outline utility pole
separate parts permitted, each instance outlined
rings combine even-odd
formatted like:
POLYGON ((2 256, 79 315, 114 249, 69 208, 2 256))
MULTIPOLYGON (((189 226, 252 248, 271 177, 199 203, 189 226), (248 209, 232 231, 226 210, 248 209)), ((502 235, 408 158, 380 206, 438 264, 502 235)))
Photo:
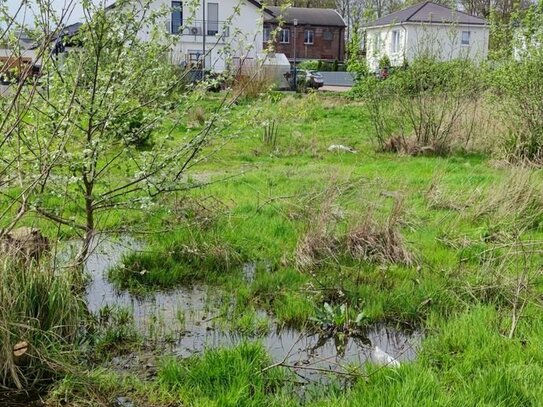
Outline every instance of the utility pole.
POLYGON ((294 40, 293 42, 294 48, 293 56, 294 72, 293 78, 294 82, 294 90, 297 91, 297 76, 296 57, 296 44, 297 30, 298 20, 294 18, 293 22, 294 28, 294 40))
POLYGON ((205 4, 206 0, 202 0, 202 31, 202 44, 203 52, 201 64, 202 68, 202 80, 206 79, 205 78, 205 71, 206 49, 206 38, 207 34, 206 29, 206 8, 205 4))

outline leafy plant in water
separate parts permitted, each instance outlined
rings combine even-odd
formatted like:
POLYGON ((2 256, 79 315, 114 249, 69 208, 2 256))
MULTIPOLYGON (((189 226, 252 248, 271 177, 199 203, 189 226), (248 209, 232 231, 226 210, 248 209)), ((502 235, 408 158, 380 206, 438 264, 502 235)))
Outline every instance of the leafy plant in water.
POLYGON ((310 319, 319 325, 321 330, 325 333, 325 338, 334 338, 335 345, 337 350, 340 354, 344 352, 347 344, 349 336, 357 335, 360 329, 364 324, 367 318, 366 314, 362 311, 354 315, 349 310, 349 306, 345 303, 335 306, 328 303, 324 303, 323 308, 317 308, 316 317, 310 319))

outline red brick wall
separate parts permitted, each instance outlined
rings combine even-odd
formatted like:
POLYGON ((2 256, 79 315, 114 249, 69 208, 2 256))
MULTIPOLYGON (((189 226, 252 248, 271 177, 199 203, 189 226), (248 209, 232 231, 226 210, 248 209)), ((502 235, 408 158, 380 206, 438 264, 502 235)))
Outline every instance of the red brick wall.
MULTIPOLYGON (((298 25, 296 28, 296 58, 301 60, 304 59, 337 60, 341 62, 344 58, 345 49, 344 28, 340 27, 314 26, 306 26, 298 25), (304 44, 304 30, 313 30, 314 34, 314 45, 304 44), (324 32, 328 31, 332 33, 332 40, 326 40, 324 32)), ((290 41, 288 44, 280 43, 278 35, 273 49, 277 52, 286 54, 287 58, 292 59, 294 55, 294 26, 285 24, 284 28, 290 29, 290 41)), ((264 28, 276 29, 278 25, 272 24, 267 24, 264 28)), ((267 48, 268 44, 264 42, 264 48, 267 48)))

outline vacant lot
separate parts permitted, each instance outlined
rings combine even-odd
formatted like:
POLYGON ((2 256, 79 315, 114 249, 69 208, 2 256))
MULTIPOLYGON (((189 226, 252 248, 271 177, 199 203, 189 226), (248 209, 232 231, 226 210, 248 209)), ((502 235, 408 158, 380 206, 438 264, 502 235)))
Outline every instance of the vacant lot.
MULTIPOLYGON (((366 100, 346 94, 289 95, 271 92, 257 99, 239 101, 227 110, 222 107, 223 93, 205 95, 197 107, 177 112, 170 143, 175 147, 207 128, 214 134, 184 176, 180 191, 143 202, 140 209, 119 210, 100 222, 109 232, 96 237, 86 267, 89 278, 82 293, 92 317, 77 310, 80 301, 67 283, 35 270, 37 288, 29 287, 25 304, 45 303, 57 313, 48 315, 46 329, 66 338, 78 338, 80 330, 57 329, 81 313, 85 334, 70 359, 45 358, 31 368, 58 372, 58 378, 41 397, 50 405, 232 406, 339 405, 418 405, 538 405, 543 396, 540 380, 543 373, 542 260, 543 187, 541 171, 491 159, 487 137, 468 152, 456 151, 439 157, 429 154, 376 153, 375 134, 366 100), (49 298, 37 298, 44 288, 49 298)), ((59 265, 67 252, 79 248, 74 229, 64 226, 57 229, 42 218, 29 216, 24 221, 41 228, 50 239, 61 237, 57 246, 59 265)), ((2 298, 18 303, 17 287, 25 285, 25 275, 4 273, 2 298)), ((55 336, 40 336, 33 339, 58 352, 55 336)), ((76 207, 64 206, 65 216, 81 216, 76 207)), ((34 344, 29 340, 16 343, 23 353, 34 344)), ((62 197, 49 195, 51 206, 62 206, 62 197)), ((4 315, 5 324, 19 324, 16 315, 4 315)), ((112 170, 110 176, 121 180, 126 174, 112 170)))
MULTIPOLYGON (((272 93, 261 98, 235 104, 213 129, 216 133, 186 177, 186 190, 107 221, 111 230, 123 231, 93 254, 87 266, 95 281, 87 288, 89 305, 99 318, 88 371, 70 371, 48 396, 51 406, 65 402, 75 405, 106 405, 123 396, 137 405, 260 406, 310 405, 329 406, 442 405, 537 406, 543 398, 543 318, 541 310, 543 193, 541 171, 507 165, 481 154, 457 153, 444 157, 376 153, 365 100, 338 94, 285 95, 272 93), (400 361, 399 367, 376 358, 375 345, 400 361)), ((201 130, 213 116, 223 94, 210 94, 197 109, 179 113, 173 144, 201 130)))

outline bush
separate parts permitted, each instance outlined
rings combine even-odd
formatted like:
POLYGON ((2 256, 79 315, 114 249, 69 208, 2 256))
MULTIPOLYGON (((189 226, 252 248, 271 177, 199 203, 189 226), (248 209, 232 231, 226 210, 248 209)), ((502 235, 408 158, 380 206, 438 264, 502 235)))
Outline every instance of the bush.
POLYGON ((261 96, 271 90, 275 83, 275 77, 273 72, 260 68, 251 68, 245 69, 239 71, 234 80, 232 86, 234 95, 249 99, 253 99, 261 96))
POLYGON ((510 161, 529 161, 543 164, 543 52, 534 52, 525 56, 520 61, 510 60, 500 66, 492 77, 494 101, 496 109, 501 115, 507 130, 507 134, 501 144, 506 157, 510 161))
POLYGON ((61 372, 68 356, 74 352, 74 345, 85 310, 83 301, 73 290, 71 276, 64 273, 55 273, 44 260, 39 266, 35 263, 24 265, 3 259, 0 265, 0 374, 2 386, 29 389, 41 381, 53 378, 61 372))
POLYGON ((321 66, 322 65, 320 60, 304 60, 306 61, 302 61, 298 66, 300 69, 313 70, 319 70, 319 66, 321 66))
POLYGON ((356 94, 363 97, 367 102, 379 149, 410 154, 428 153, 441 155, 449 153, 453 148, 460 147, 465 148, 470 141, 477 112, 472 106, 478 103, 482 93, 482 80, 479 69, 467 61, 461 60, 444 62, 428 59, 421 59, 413 62, 408 69, 395 71, 386 81, 371 77, 360 80, 356 88, 356 94))
POLYGON ((493 53, 496 60, 497 69, 489 76, 495 110, 501 115, 502 121, 507 130, 502 138, 501 146, 506 159, 510 161, 535 163, 539 165, 543 163, 543 62, 543 1, 539 0, 526 8, 513 14, 511 21, 516 21, 514 29, 497 21, 493 21, 493 34, 505 45, 493 53))
POLYGON ((387 56, 389 55, 384 54, 379 60, 379 68, 382 69, 391 67, 391 62, 389 57, 387 56))

